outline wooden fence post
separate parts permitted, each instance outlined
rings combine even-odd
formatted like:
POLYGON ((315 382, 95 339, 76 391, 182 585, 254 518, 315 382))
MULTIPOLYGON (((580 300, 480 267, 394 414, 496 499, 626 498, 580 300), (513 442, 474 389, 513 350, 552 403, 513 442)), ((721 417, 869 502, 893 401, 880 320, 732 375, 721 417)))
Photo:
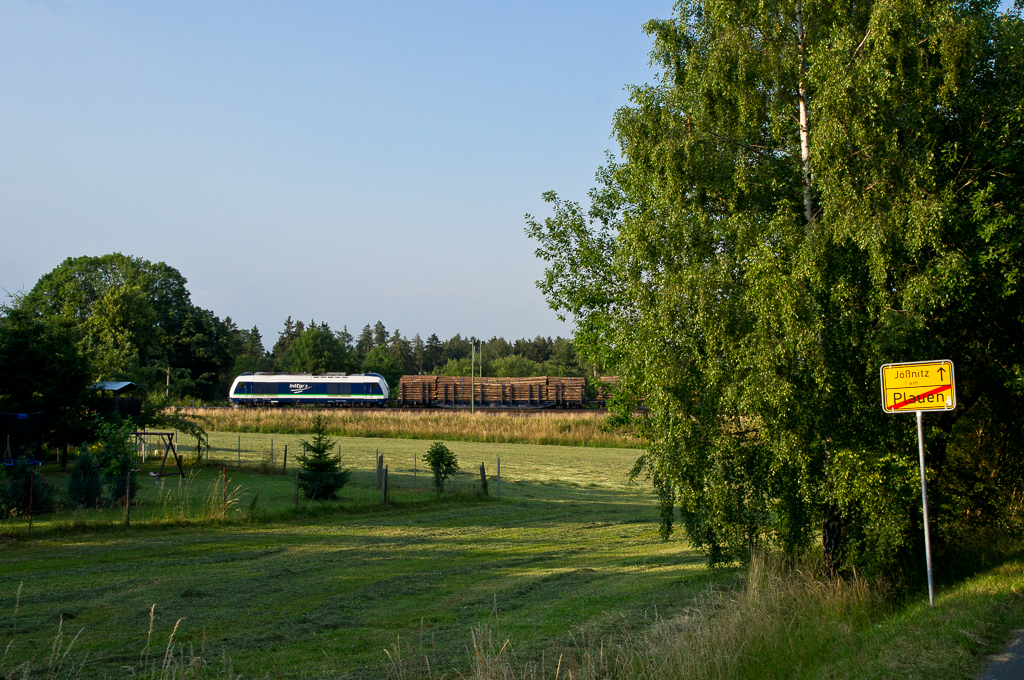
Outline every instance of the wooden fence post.
POLYGON ((283 467, 282 474, 286 474, 287 464, 287 450, 288 448, 286 443, 284 450, 283 461, 283 467))
POLYGON ((481 462, 479 470, 480 471, 481 485, 482 490, 484 495, 489 495, 486 476, 484 463, 481 462))
POLYGON ((130 527, 130 497, 131 475, 131 470, 129 469, 126 473, 125 503, 125 523, 126 527, 130 527))
POLYGON ((30 532, 32 531, 33 521, 33 510, 34 488, 34 484, 35 470, 33 469, 31 473, 30 480, 30 489, 28 509, 29 513, 29 528, 30 532))
POLYGON ((388 478, 388 467, 384 465, 382 474, 381 495, 381 504, 387 504, 388 478))

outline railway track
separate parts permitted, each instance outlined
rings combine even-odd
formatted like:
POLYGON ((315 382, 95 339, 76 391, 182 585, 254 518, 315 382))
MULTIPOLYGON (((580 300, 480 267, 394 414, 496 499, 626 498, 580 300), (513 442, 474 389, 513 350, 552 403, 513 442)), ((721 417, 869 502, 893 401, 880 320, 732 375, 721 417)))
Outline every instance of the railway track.
MULTIPOLYGON (((521 415, 541 415, 588 414, 601 415, 609 413, 606 408, 577 408, 573 409, 536 407, 532 408, 518 407, 489 407, 479 406, 474 410, 481 413, 513 413, 521 415)), ((450 412, 469 413, 471 409, 467 406, 450 407, 388 407, 376 408, 352 406, 324 407, 320 410, 337 411, 413 413, 439 413, 450 412)), ((317 409, 317 406, 274 406, 246 407, 224 406, 189 406, 184 408, 199 410, 239 410, 253 408, 260 408, 271 410, 317 409)))

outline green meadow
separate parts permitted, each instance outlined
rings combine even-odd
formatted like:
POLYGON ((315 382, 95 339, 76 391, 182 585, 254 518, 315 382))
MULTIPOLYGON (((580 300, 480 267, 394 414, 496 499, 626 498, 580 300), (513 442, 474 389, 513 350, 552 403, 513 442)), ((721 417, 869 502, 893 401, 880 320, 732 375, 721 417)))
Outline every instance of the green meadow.
MULTIPOLYGON (((450 442, 464 468, 444 495, 435 494, 417 460, 428 441, 342 438, 339 456, 354 475, 337 502, 295 502, 294 455, 302 437, 274 434, 275 474, 267 474, 271 435, 243 435, 242 467, 237 466, 238 434, 213 433, 203 459, 221 463, 187 466, 189 482, 167 479, 167 488, 195 488, 194 497, 156 507, 141 490, 128 529, 117 506, 89 512, 93 515, 38 515, 30 534, 23 519, 0 525, 0 677, 445 678, 528 680, 564 678, 973 678, 1024 619, 1024 562, 1012 559, 995 570, 943 589, 932 609, 913 594, 903 601, 858 579, 829 579, 811 562, 795 565, 760 556, 749 569, 710 569, 678 534, 669 542, 659 540, 654 497, 646 485, 626 479, 638 450, 450 442), (384 454, 392 489, 383 505, 372 465, 378 452, 384 454), (489 494, 483 493, 478 463, 486 465, 489 494), (502 461, 501 499, 497 498, 496 462, 502 461), (292 456, 282 475, 284 445, 292 456), (228 495, 216 483, 227 477, 228 495)), ((150 456, 139 475, 149 484, 160 463, 150 456)), ((61 471, 48 465, 43 474, 60 481, 61 471)))
MULTIPOLYGON (((563 645, 582 625, 603 628, 636 625, 681 611, 710 579, 728 578, 727 574, 709 572, 683 541, 660 541, 651 494, 644 486, 628 484, 625 477, 637 451, 587 449, 581 459, 573 448, 460 444, 456 450, 466 467, 502 455, 504 481, 501 500, 469 492, 472 475, 465 475, 466 492, 442 496, 411 486, 412 472, 403 470, 395 478, 409 483, 383 508, 370 476, 371 457, 338 503, 308 504, 291 511, 293 477, 230 471, 232 485, 247 486, 249 476, 267 500, 252 518, 243 502, 234 521, 183 525, 137 522, 129 529, 47 531, 42 520, 31 537, 21 533, 0 543, 0 631, 13 640, 6 662, 45 666, 60 620, 66 637, 82 632, 67 659, 84 660, 83 677, 143 672, 150 649, 162 652, 176 624, 175 640, 206 660, 209 674, 230 669, 247 677, 385 677, 398 650, 415 657, 414 663, 447 672, 468 667, 471 627, 491 620, 522 660, 540 659, 563 645), (153 636, 147 638, 153 605, 153 636)), ((413 457, 403 442, 383 442, 395 460, 413 457)))

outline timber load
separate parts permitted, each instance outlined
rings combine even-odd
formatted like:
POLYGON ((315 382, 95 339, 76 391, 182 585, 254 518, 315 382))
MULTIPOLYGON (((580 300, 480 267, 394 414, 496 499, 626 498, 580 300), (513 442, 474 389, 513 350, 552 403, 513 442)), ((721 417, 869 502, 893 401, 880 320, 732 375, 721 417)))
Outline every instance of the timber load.
POLYGON ((470 407, 471 393, 477 407, 532 408, 563 407, 581 407, 585 399, 585 379, 581 377, 474 377, 463 377, 424 375, 406 375, 401 378, 396 397, 397 403, 402 406, 470 407))
POLYGON ((600 406, 605 406, 610 398, 612 397, 617 377, 615 376, 602 376, 599 378, 597 402, 600 406))
MULTIPOLYGON (((618 376, 601 376, 597 385, 597 395, 595 402, 598 406, 605 407, 614 395, 616 386, 618 382, 618 376)), ((642 393, 637 399, 637 408, 645 408, 645 398, 642 393)))

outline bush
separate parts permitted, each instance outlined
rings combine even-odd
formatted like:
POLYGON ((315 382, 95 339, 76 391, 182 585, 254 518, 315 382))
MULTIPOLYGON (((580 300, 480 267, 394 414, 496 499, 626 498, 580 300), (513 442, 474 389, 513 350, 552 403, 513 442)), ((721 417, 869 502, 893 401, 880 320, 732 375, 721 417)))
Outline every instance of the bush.
POLYGON ((526 377, 537 376, 543 374, 543 370, 541 364, 517 354, 508 356, 497 359, 490 363, 488 367, 488 374, 499 377, 526 377))
POLYGON ((340 463, 332 453, 334 442, 327 434, 327 426, 322 414, 317 413, 314 418, 312 427, 313 437, 311 441, 300 440, 305 451, 298 457, 304 468, 299 473, 299 483, 305 497, 310 500, 327 500, 336 498, 338 492, 350 478, 351 470, 340 470, 340 463))
POLYGON ((131 424, 129 420, 118 423, 102 423, 99 428, 101 447, 98 464, 108 482, 111 502, 115 505, 124 505, 126 495, 133 500, 138 490, 138 481, 130 474, 137 471, 133 466, 139 462, 131 439, 131 424))
POLYGON ((30 465, 25 457, 20 457, 14 461, 14 465, 6 469, 8 480, 8 487, 6 496, 3 500, 4 507, 8 512, 22 515, 35 514, 50 512, 53 507, 52 495, 46 479, 36 470, 35 466, 30 465))
POLYGON ((438 495, 443 492, 445 481, 453 476, 460 469, 455 454, 441 442, 436 442, 430 446, 424 457, 424 461, 432 470, 434 477, 434 485, 438 495))
POLYGON ((69 500, 78 507, 91 508, 101 505, 103 491, 100 467, 98 459, 83 445, 70 473, 67 484, 69 500))

